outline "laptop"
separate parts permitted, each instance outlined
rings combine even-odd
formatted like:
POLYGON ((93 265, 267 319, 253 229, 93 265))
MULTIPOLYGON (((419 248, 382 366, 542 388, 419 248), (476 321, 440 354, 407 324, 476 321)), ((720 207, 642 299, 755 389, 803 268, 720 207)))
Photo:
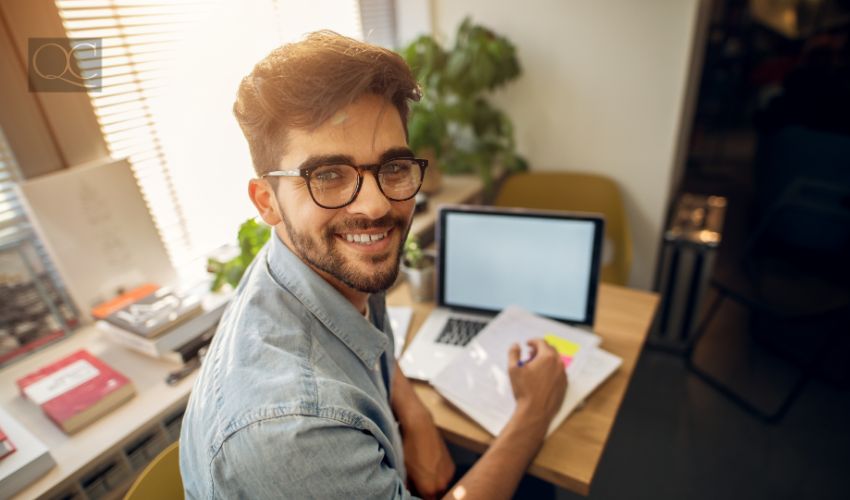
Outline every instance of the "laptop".
POLYGON ((589 330, 593 327, 605 222, 601 215, 582 213, 474 206, 455 205, 440 207, 436 229, 437 255, 437 304, 400 360, 400 365, 406 377, 429 381, 446 366, 493 317, 508 305, 515 305, 549 318, 589 330))

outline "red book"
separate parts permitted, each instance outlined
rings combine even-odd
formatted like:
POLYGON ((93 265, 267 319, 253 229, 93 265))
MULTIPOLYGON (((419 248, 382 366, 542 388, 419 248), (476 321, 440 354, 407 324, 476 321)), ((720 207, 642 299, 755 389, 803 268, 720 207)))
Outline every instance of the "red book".
POLYGON ((85 350, 80 350, 18 380, 17 384, 23 396, 42 407, 44 414, 65 432, 71 434, 87 425, 133 397, 135 390, 132 383, 128 378, 85 350))

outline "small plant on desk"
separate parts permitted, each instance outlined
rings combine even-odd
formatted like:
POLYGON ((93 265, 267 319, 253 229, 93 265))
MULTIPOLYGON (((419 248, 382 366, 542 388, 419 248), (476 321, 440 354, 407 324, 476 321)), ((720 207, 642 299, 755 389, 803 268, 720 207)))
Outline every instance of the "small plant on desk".
POLYGON ((402 263, 401 268, 409 284, 411 294, 414 300, 421 302, 433 299, 435 270, 434 260, 433 256, 426 253, 422 249, 417 238, 410 234, 404 244, 402 263))
POLYGON ((224 284, 228 284, 235 289, 243 274, 270 236, 270 227, 252 218, 240 225, 238 233, 239 255, 227 261, 222 261, 212 258, 208 259, 207 270, 214 275, 211 287, 212 291, 219 291, 224 284))

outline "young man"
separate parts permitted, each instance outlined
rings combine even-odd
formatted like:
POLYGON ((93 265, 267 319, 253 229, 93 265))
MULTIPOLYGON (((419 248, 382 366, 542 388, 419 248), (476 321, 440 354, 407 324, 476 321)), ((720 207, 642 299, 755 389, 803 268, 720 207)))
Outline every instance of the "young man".
POLYGON ((274 228, 272 237, 243 278, 219 328, 194 389, 182 425, 180 466, 188 498, 409 498, 408 488, 427 498, 445 494, 456 499, 509 497, 541 444, 547 427, 567 389, 564 368, 554 350, 540 340, 532 343, 533 359, 519 367, 519 346, 507 353, 517 409, 509 425, 472 469, 448 490, 455 466, 430 415, 395 362, 383 293, 396 279, 402 246, 413 214, 414 202, 427 162, 413 158, 406 141, 407 100, 419 98, 418 87, 404 61, 391 51, 323 31, 271 52, 241 83, 234 111, 249 144, 257 178, 249 182, 249 195, 263 220, 274 228))

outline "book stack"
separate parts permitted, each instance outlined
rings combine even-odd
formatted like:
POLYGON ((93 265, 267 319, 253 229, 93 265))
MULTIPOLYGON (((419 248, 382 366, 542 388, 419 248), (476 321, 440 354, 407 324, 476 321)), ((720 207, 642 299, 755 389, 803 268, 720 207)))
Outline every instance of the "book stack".
POLYGON ((113 342, 153 357, 184 363, 190 359, 209 341, 230 298, 229 294, 199 292, 179 293, 168 288, 151 285, 145 285, 97 306, 92 311, 92 316, 99 320, 95 325, 113 342))
POLYGON ((56 464, 46 445, 38 439, 9 414, 0 407, 0 426, 3 430, 4 442, 12 446, 13 451, 0 458, 0 498, 6 498, 11 497, 43 475, 56 464))
POLYGON ((134 386, 128 378, 86 350, 80 350, 18 380, 17 385, 23 396, 41 407, 44 414, 66 433, 71 434, 79 430, 128 400, 135 395, 134 386))
POLYGON ((176 293, 167 287, 162 287, 152 284, 146 284, 135 288, 93 308, 91 312, 94 318, 105 321, 121 329, 129 331, 145 338, 154 338, 185 321, 200 314, 203 310, 200 297, 196 295, 176 293))

